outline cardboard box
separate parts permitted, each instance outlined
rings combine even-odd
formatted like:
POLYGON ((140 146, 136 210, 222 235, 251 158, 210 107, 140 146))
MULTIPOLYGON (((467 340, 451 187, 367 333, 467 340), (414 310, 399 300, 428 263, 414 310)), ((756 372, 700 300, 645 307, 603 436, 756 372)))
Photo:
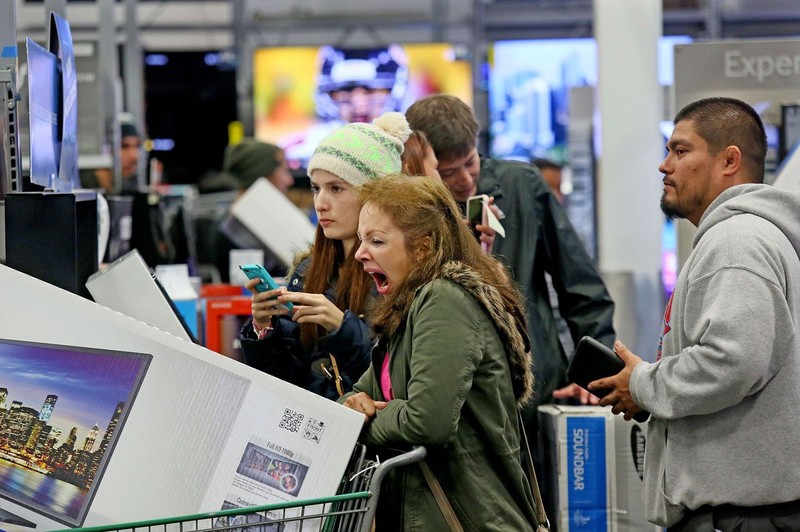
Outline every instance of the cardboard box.
POLYGON ((107 265, 106 269, 93 273, 86 282, 86 286, 95 302, 170 333, 188 341, 194 341, 197 337, 197 300, 193 299, 181 304, 190 320, 186 320, 180 309, 168 294, 137 250, 134 249, 107 265))
POLYGON ((362 414, 125 315, 0 264, 0 314, 0 407, 7 418, 14 408, 15 426, 32 429, 0 437, 0 469, 14 469, 20 482, 0 484, 0 528, 7 531, 45 531, 80 526, 90 527, 213 511, 224 508, 306 500, 335 494, 364 422, 362 414), (118 381, 125 383, 123 395, 105 393, 118 381), (55 479, 41 468, 68 467, 55 479), (75 489, 76 476, 91 483, 89 489, 75 489), (28 490, 26 486, 46 483, 48 489, 28 490), (42 456, 56 452, 61 457, 53 460, 42 456))
MULTIPOLYGON (((240 228, 229 227, 230 232, 239 230, 251 233, 240 235, 243 240, 249 242, 251 236, 266 247, 274 257, 286 268, 290 267, 296 254, 307 249, 313 241, 316 229, 304 212, 299 209, 281 192, 265 178, 258 178, 232 206, 231 211, 233 218, 241 224, 240 228)), ((230 234, 228 236, 235 242, 239 239, 230 234)), ((268 264, 263 265, 269 269, 268 264)))
POLYGON ((539 407, 540 443, 544 463, 540 481, 546 507, 554 532, 590 531, 595 532, 653 532, 662 530, 645 519, 642 477, 646 436, 646 425, 614 415, 609 407, 584 406, 544 405, 539 407))

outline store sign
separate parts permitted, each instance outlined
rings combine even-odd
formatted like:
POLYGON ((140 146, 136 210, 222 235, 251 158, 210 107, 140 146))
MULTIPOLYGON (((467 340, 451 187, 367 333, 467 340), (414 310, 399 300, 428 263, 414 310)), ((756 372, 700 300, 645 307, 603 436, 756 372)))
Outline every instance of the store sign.
POLYGON ((800 82, 800 39, 774 41, 726 41, 680 45, 676 45, 674 55, 676 79, 676 90, 679 85, 679 78, 689 87, 695 83, 707 86, 710 82, 718 89, 753 89, 797 87, 800 82))

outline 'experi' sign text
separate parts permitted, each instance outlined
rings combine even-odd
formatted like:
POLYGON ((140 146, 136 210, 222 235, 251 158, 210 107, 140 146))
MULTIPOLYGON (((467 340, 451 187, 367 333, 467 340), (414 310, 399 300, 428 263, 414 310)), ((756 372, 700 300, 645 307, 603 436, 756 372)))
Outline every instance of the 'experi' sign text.
POLYGON ((800 39, 749 41, 724 41, 675 45, 675 84, 676 92, 691 91, 702 86, 708 87, 709 81, 713 80, 714 91, 764 88, 779 89, 797 87, 800 82, 800 39))
POLYGON ((800 72, 800 54, 792 56, 784 54, 774 56, 768 54, 753 56, 746 55, 740 50, 727 50, 724 55, 724 70, 726 78, 740 78, 753 77, 760 83, 772 76, 779 76, 786 77, 797 76, 800 72))

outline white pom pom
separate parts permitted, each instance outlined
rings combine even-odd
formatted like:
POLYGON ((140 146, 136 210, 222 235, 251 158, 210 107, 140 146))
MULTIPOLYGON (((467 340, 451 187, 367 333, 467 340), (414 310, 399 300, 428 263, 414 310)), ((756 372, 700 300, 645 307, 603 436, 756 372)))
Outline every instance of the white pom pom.
POLYGON ((373 120, 373 124, 383 130, 388 134, 400 140, 404 144, 412 132, 405 116, 399 112, 387 112, 373 120))

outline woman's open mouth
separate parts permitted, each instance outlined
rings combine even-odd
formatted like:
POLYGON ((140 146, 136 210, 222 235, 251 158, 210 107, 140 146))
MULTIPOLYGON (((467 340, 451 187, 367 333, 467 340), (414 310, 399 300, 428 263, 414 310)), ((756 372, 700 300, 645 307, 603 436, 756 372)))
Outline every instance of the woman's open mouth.
POLYGON ((378 293, 384 295, 389 292, 390 286, 389 280, 386 275, 381 272, 377 271, 371 271, 367 273, 369 273, 372 277, 376 284, 378 293))

